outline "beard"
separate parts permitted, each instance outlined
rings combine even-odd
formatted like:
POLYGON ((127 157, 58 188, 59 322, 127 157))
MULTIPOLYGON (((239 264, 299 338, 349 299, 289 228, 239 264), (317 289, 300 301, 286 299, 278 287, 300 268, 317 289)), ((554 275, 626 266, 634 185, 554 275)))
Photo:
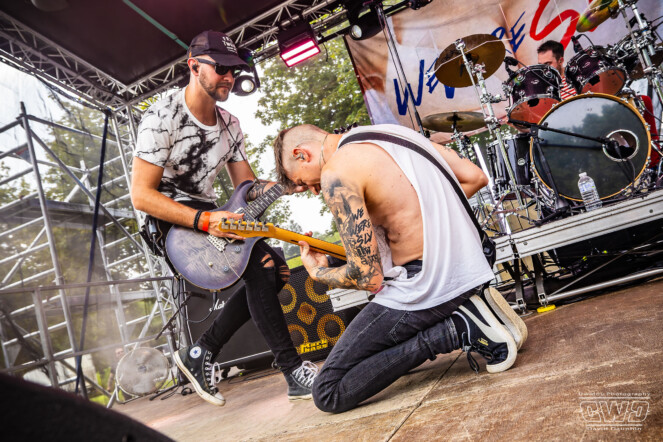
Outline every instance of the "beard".
POLYGON ((223 81, 217 82, 215 83, 210 80, 206 74, 201 72, 199 76, 199 82, 203 90, 212 98, 216 101, 220 101, 222 102, 227 101, 230 90, 233 86, 233 82, 223 81))

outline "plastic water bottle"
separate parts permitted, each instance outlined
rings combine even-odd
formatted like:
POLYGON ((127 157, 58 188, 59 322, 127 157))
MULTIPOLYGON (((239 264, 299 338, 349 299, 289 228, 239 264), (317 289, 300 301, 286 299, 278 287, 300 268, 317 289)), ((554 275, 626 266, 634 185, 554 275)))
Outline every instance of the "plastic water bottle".
POLYGON ((588 176, 586 172, 581 172, 579 175, 578 187, 582 197, 586 210, 589 211, 597 209, 602 207, 602 202, 599 197, 595 184, 592 178, 588 176))

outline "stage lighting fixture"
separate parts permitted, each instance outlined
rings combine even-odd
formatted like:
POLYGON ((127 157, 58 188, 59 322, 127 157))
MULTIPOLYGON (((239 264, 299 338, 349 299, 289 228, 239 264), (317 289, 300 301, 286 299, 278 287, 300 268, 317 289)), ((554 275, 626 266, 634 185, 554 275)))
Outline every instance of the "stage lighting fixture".
POLYGON ((382 29, 377 12, 372 9, 358 18, 349 19, 350 23, 350 30, 349 34, 352 39, 357 40, 362 40, 370 38, 379 33, 382 29))
POLYGON ((434 0, 409 0, 408 3, 408 7, 415 10, 419 9, 431 3, 434 0))
POLYGON ((246 96, 251 94, 257 90, 257 85, 254 77, 250 75, 241 75, 236 78, 232 91, 235 95, 242 96, 246 96))
POLYGON ((302 21, 291 27, 280 31, 277 36, 280 54, 280 56, 289 68, 321 52, 315 34, 309 23, 302 21))
POLYGON ((244 48, 238 48, 238 56, 249 64, 248 73, 244 73, 237 77, 235 80, 232 91, 235 95, 242 96, 246 96, 255 92, 260 86, 260 80, 255 65, 254 55, 251 50, 244 48))
POLYGON ((369 2, 353 0, 348 0, 343 3, 346 9, 346 16, 349 22, 349 28, 348 35, 355 40, 362 40, 370 38, 379 33, 382 29, 376 8, 381 5, 380 1, 369 2))

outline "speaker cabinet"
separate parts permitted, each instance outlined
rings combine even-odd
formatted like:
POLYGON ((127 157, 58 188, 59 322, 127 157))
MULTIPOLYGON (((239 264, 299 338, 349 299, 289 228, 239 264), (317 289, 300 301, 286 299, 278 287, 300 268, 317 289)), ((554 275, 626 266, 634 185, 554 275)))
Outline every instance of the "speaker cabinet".
POLYGON ((301 266, 291 270, 291 276, 289 282, 278 295, 293 342, 299 354, 306 360, 322 360, 327 356, 350 322, 356 315, 359 310, 354 307, 334 313, 330 298, 326 293, 332 287, 317 282, 311 279, 305 268, 301 266))

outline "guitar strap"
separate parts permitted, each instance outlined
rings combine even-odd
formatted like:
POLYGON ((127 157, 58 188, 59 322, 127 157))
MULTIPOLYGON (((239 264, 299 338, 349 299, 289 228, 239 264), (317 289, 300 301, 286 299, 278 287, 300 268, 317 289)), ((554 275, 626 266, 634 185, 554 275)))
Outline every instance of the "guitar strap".
POLYGON ((416 152, 434 164, 443 175, 450 183, 477 230, 481 241, 484 254, 491 268, 496 260, 496 251, 494 242, 492 240, 480 226, 470 206, 464 193, 458 184, 444 167, 440 163, 437 159, 421 146, 408 140, 389 134, 374 132, 362 132, 349 135, 342 140, 338 147, 339 148, 346 144, 361 142, 370 142, 374 140, 387 142, 407 148, 416 152))

